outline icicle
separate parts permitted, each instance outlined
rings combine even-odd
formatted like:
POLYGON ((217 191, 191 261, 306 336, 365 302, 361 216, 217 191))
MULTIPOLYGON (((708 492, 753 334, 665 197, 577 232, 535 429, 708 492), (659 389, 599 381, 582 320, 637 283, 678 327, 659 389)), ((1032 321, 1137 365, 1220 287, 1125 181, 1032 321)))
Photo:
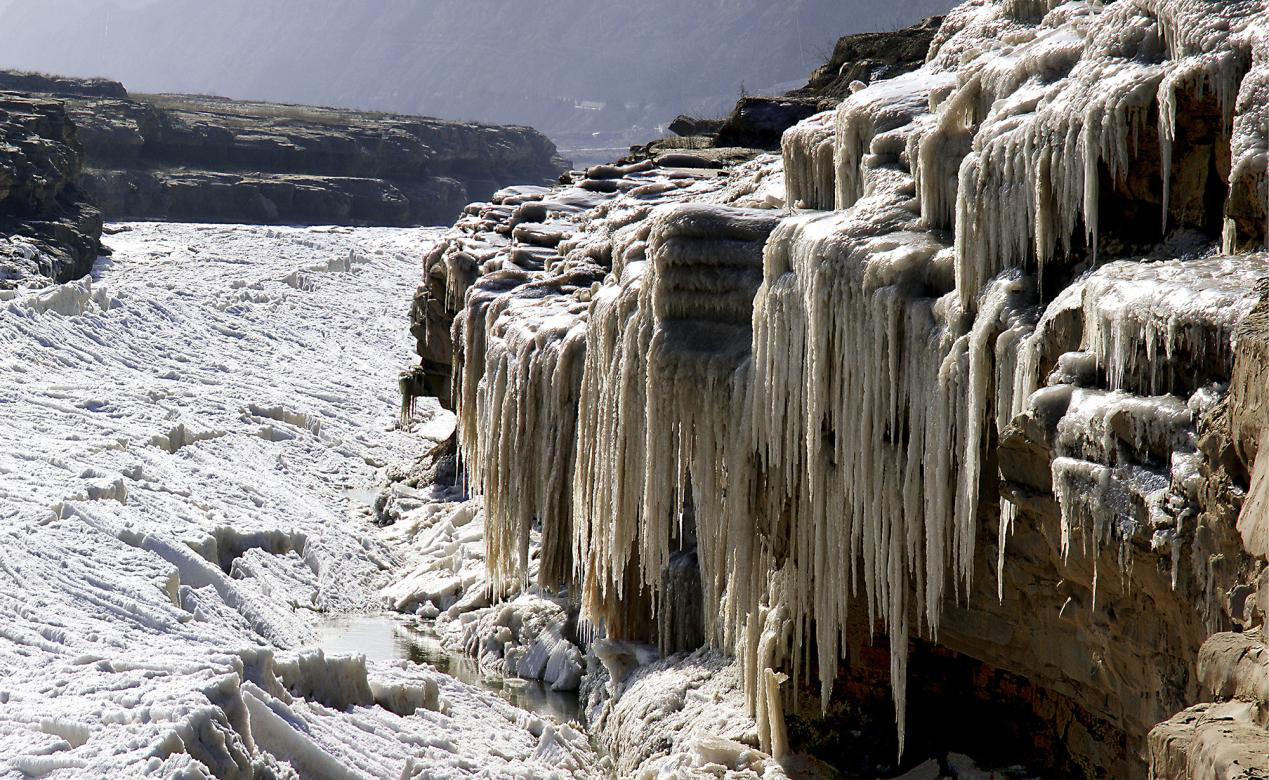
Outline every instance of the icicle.
MULTIPOLYGON (((738 532, 727 518, 751 518, 753 512, 740 503, 747 495, 748 456, 732 447, 729 435, 744 396, 731 379, 749 352, 752 299, 759 280, 762 241, 780 219, 779 213, 703 206, 675 206, 654 212, 640 238, 647 264, 627 264, 621 290, 597 295, 592 306, 586 364, 582 385, 581 444, 574 487, 574 551, 583 583, 583 613, 602 619, 611 610, 608 592, 620 594, 622 573, 637 559, 639 585, 656 601, 675 526, 683 515, 690 490, 698 535, 698 556, 707 603, 720 604, 725 593, 746 590, 739 578, 751 576, 749 561, 732 559, 724 553, 738 532)), ((714 642, 735 631, 718 625, 713 610, 706 610, 707 634, 714 642)))
POLYGON ((777 762, 783 761, 788 755, 788 737, 780 691, 780 686, 789 679, 787 675, 779 673, 769 668, 765 672, 766 697, 768 706, 767 722, 769 734, 767 750, 777 762))
POLYGON ((570 570, 571 515, 566 482, 573 460, 585 319, 588 306, 581 292, 604 273, 600 269, 584 266, 557 276, 538 280, 521 274, 494 275, 477 282, 464 313, 455 321, 456 342, 464 345, 456 375, 461 452, 467 468, 470 491, 485 498, 487 560, 495 588, 503 591, 512 580, 528 585, 530 532, 536 520, 542 528, 538 584, 554 587, 565 584, 570 570))
POLYGON ((1014 327, 1024 288, 1017 273, 1003 279, 979 325, 959 340, 965 316, 953 296, 940 300, 910 294, 930 268, 949 259, 945 248, 915 226, 911 214, 892 210, 910 179, 896 174, 884 157, 852 162, 860 149, 881 143, 868 136, 873 120, 862 107, 872 106, 887 123, 915 131, 922 123, 900 117, 927 109, 929 85, 943 82, 917 77, 881 90, 865 89, 839 111, 839 197, 852 206, 838 215, 797 217, 784 222, 768 243, 763 284, 755 304, 752 385, 764 391, 755 395, 751 418, 770 504, 759 512, 767 524, 790 522, 787 570, 794 629, 814 623, 822 698, 827 706, 850 599, 859 593, 870 619, 892 635, 897 727, 903 732, 907 638, 912 604, 921 604, 931 630, 936 632, 947 579, 967 594, 973 569, 979 455, 988 409, 1013 403, 1014 377, 1001 385, 991 371, 990 353, 1001 333, 1014 327))
MULTIPOLYGON (((1235 148, 1242 107, 1234 113, 1231 96, 1237 83, 1237 45, 1230 32, 1232 20, 1254 14, 1249 6, 1230 7, 1231 18, 1187 7, 1161 3, 1149 12, 1134 5, 1113 5, 1096 12, 1096 33, 1089 34, 1080 26, 1036 33, 1008 58, 982 57, 963 68, 961 93, 943 103, 941 126, 955 127, 973 92, 982 92, 992 99, 1007 97, 1032 75, 1067 68, 1065 78, 1046 77, 1022 99, 997 99, 974 135, 972 152, 961 167, 957 199, 957 279, 964 305, 969 306, 984 282, 1009 266, 1043 266, 1056 252, 1068 252, 1078 216, 1082 221, 1095 266, 1099 252, 1099 167, 1104 164, 1114 180, 1125 177, 1136 138, 1152 101, 1159 104, 1158 136, 1163 164, 1163 220, 1166 227, 1171 185, 1171 156, 1176 127, 1176 91, 1213 89, 1225 117, 1235 113, 1235 148), (1150 36, 1117 38, 1117 30, 1136 30, 1159 25, 1173 58, 1151 65, 1150 36), (1142 47, 1142 61, 1125 61, 1123 47, 1142 47), (1173 40, 1171 29, 1185 32, 1173 40)), ((931 185, 922 189, 925 214, 939 214, 939 192, 931 185)), ((932 153, 941 138, 936 132, 926 139, 932 153)), ((936 170, 922 171, 922 180, 939 180, 936 170)), ((923 156, 923 168, 936 168, 936 158, 923 156)))
POLYGON ((834 140, 835 111, 829 111, 813 116, 785 132, 782 141, 782 148, 785 165, 786 187, 786 203, 795 208, 820 209, 832 209, 835 197, 834 140))
POLYGON ((1194 366, 1215 369, 1232 366, 1233 354, 1232 340, 1235 326, 1248 314, 1255 301, 1248 293, 1262 273, 1260 261, 1216 256, 1192 260, 1151 263, 1117 262, 1106 266, 1071 289, 1083 299, 1086 344, 1106 372, 1110 389, 1126 389, 1144 395, 1195 390, 1194 366), (1156 360, 1157 345, 1161 345, 1166 360, 1156 360))

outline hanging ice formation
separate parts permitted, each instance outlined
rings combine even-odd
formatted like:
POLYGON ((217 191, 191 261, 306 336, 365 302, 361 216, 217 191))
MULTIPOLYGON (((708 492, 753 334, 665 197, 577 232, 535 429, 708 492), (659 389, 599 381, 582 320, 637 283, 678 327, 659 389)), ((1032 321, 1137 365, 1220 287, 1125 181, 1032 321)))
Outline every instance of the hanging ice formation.
MULTIPOLYGON (((691 500, 707 604, 720 604, 728 575, 728 550, 753 538, 746 514, 724 512, 724 499, 733 493, 723 481, 737 471, 720 467, 728 456, 727 441, 741 413, 732 375, 749 353, 752 300, 761 278, 762 242, 779 221, 779 212, 692 205, 659 209, 639 234, 637 253, 648 259, 625 265, 623 284, 595 301, 587 349, 587 366, 580 425, 582 431, 574 503, 578 513, 575 550, 582 577, 586 612, 609 626, 623 619, 610 608, 624 596, 624 572, 637 562, 639 586, 656 598, 662 569, 668 561, 672 537, 678 538, 691 500), (729 516, 743 526, 729 528, 729 516)), ((713 635, 713 612, 706 609, 707 633, 713 635)))
POLYGON ((525 282, 513 271, 484 277, 473 289, 459 325, 461 332, 461 448, 470 483, 485 495, 487 560, 492 563, 495 588, 528 576, 530 531, 536 521, 542 527, 538 583, 551 586, 566 582, 571 569, 569 483, 575 449, 578 387, 581 375, 586 321, 591 284, 603 277, 603 270, 584 265, 548 279, 525 282), (512 295, 505 294, 507 282, 518 283, 512 295))
POLYGON ((1206 256, 1182 261, 1118 261, 1105 265, 1065 290, 1049 308, 1032 337, 1022 344, 1023 360, 1033 365, 1057 364, 1043 391, 1032 394, 1025 412, 1031 417, 1051 420, 1052 487, 1061 509, 1062 554, 1068 555, 1077 531, 1082 549, 1091 541, 1096 549, 1112 540, 1119 543, 1121 560, 1131 553, 1130 539, 1142 532, 1155 548, 1170 549, 1173 555, 1186 508, 1198 503, 1199 456, 1195 441, 1195 421, 1216 404, 1233 369, 1235 328, 1257 302, 1256 285, 1266 274, 1266 255, 1256 254, 1243 257, 1206 256))
MULTIPOLYGON (((671 197, 768 203, 776 160, 768 159, 751 164, 737 180, 694 180, 667 176, 649 164, 619 168, 599 166, 577 187, 555 192, 500 192, 492 204, 474 204, 457 229, 434 252, 445 264, 447 298, 463 302, 453 323, 454 396, 459 416, 459 440, 470 490, 485 497, 487 558, 496 587, 529 582, 530 533, 541 533, 536 584, 553 588, 570 583, 573 566, 572 510, 574 461, 593 435, 576 429, 592 297, 599 312, 610 287, 600 287, 601 279, 639 272, 653 207, 671 197), (591 188, 627 194, 596 193, 591 188)), ((717 291, 729 281, 717 272, 702 288, 664 289, 662 298, 676 293, 687 301, 702 289, 717 291)), ((756 268, 761 256, 761 241, 748 251, 756 268)), ((757 273, 740 294, 748 306, 757 273)), ((709 231, 708 218, 697 234, 709 231)))
POLYGON ((1051 488, 1061 507, 1063 552, 1112 539, 1169 545, 1193 492, 1195 419, 1217 400, 1230 373, 1234 328, 1254 301, 1253 281, 1266 275, 1264 255, 1215 256, 1213 220, 1228 252, 1259 245, 1266 237, 1269 39, 1263 1, 1132 0, 1110 4, 1040 0, 973 0, 950 12, 922 70, 869 86, 785 135, 783 193, 772 161, 761 161, 719 183, 617 168, 593 172, 609 182, 578 185, 618 195, 562 228, 515 227, 518 240, 553 241, 558 255, 537 278, 522 270, 487 276, 470 289, 454 334, 463 354, 456 378, 465 455, 490 508, 491 562, 504 579, 523 570, 529 527, 541 522, 553 572, 578 579, 584 617, 612 637, 636 636, 647 628, 641 597, 658 610, 661 569, 694 523, 704 594, 707 637, 744 660, 746 684, 765 748, 783 750, 781 673, 805 680, 812 642, 822 698, 827 704, 851 621, 889 634, 897 724, 903 740, 908 635, 937 637, 943 607, 972 593, 981 525, 999 510, 999 572, 1016 507, 997 500, 999 475, 988 467, 987 448, 1017 420, 1034 420, 1053 456, 1051 488), (1199 252, 1157 243, 1174 228, 1201 233, 1199 252), (594 289, 559 275, 597 273, 590 262, 608 273, 594 289), (1132 225, 1102 223, 1116 207, 1136 216, 1132 225), (800 213, 773 211, 783 200, 800 213))

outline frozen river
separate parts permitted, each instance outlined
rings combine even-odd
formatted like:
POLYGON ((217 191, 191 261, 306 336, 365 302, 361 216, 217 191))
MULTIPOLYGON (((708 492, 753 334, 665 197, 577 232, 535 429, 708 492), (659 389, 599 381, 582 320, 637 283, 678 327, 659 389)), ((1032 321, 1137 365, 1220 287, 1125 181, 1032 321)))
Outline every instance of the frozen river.
POLYGON ((106 239, 113 252, 87 281, 0 300, 0 775, 99 776, 507 777, 590 776, 596 762, 583 736, 423 665, 387 658, 327 657, 317 651, 330 614, 378 612, 403 554, 368 521, 359 496, 382 480, 384 468, 406 462, 453 427, 452 416, 422 404, 412 431, 399 428, 397 376, 414 352, 406 316, 428 230, 311 229, 135 224, 106 239))

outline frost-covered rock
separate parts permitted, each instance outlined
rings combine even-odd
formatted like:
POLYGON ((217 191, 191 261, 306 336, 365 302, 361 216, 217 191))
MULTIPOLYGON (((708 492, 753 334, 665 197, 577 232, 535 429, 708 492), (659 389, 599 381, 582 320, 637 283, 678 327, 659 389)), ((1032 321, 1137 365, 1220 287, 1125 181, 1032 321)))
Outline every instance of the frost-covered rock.
MULTIPOLYGON (((787 749, 784 708, 807 687, 818 688, 822 708, 887 666, 901 753, 906 735, 909 663, 938 664, 912 648, 936 645, 982 671, 1006 670, 1027 680, 999 695, 1036 715, 1034 742, 1064 746, 1024 757, 1040 771, 1137 776, 1145 771, 1146 733, 1196 698, 1195 658, 1208 635, 1264 619, 1246 606, 1260 567, 1269 468, 1252 464, 1265 425, 1258 307, 1266 273, 1263 228, 1261 59, 1268 30, 1263 2, 1166 0, 1107 4, 973 0, 948 14, 923 68, 853 89, 838 108, 787 131, 783 146, 783 198, 769 199, 776 172, 738 199, 729 195, 748 171, 676 188, 673 173, 633 190, 621 181, 655 171, 597 170, 582 191, 608 193, 611 201, 580 217, 539 271, 499 237, 545 235, 509 226, 519 215, 546 224, 550 206, 481 205, 433 257, 429 323, 457 310, 465 349, 483 351, 499 321, 534 330, 502 312, 535 306, 533 280, 584 261, 609 271, 570 321, 569 344, 584 345, 571 489, 573 583, 595 638, 666 643, 680 628, 661 590, 673 554, 696 551, 707 643, 734 656, 759 749, 781 758, 787 749), (761 278, 749 280, 758 243, 763 244, 761 278), (877 632, 891 639, 883 652, 865 650, 877 632), (647 209, 637 199, 651 193, 667 202, 647 209)), ((503 457, 498 482, 482 477, 478 490, 543 482, 542 461, 503 457)), ((463 415, 496 377, 465 356, 454 394, 463 415)), ((530 393, 497 408, 503 419, 541 420, 530 393)), ((512 359, 525 372, 553 358, 549 337, 512 359)), ((629 666, 610 645, 596 645, 607 670, 629 666)), ((463 431, 469 453, 487 426, 477 422, 463 431)), ((506 523, 522 540, 533 522, 506 523)))
POLYGON ((758 748, 757 726, 747 714, 740 673, 735 662, 707 650, 657 660, 652 649, 607 642, 599 648, 608 683, 593 690, 587 707, 593 730, 610 755, 617 757, 616 770, 620 777, 641 778, 673 777, 786 778, 780 763, 758 748))

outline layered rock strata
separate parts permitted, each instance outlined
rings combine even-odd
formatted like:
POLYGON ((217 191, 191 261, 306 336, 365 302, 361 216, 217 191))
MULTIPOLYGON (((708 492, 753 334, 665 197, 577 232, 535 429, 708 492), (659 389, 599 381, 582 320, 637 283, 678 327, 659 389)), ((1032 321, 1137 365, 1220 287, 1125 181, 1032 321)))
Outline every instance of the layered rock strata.
POLYGON ((0 290, 69 281, 87 275, 99 253, 103 218, 76 184, 82 167, 82 153, 75 127, 60 102, 0 93, 0 290))
POLYGON ((87 160, 81 184, 109 218, 271 224, 413 225, 449 223, 470 200, 483 198, 507 183, 553 181, 566 166, 548 139, 530 128, 489 126, 415 117, 180 95, 130 95, 116 82, 0 73, 0 87, 49 94, 65 102, 72 120, 78 125, 87 160))

